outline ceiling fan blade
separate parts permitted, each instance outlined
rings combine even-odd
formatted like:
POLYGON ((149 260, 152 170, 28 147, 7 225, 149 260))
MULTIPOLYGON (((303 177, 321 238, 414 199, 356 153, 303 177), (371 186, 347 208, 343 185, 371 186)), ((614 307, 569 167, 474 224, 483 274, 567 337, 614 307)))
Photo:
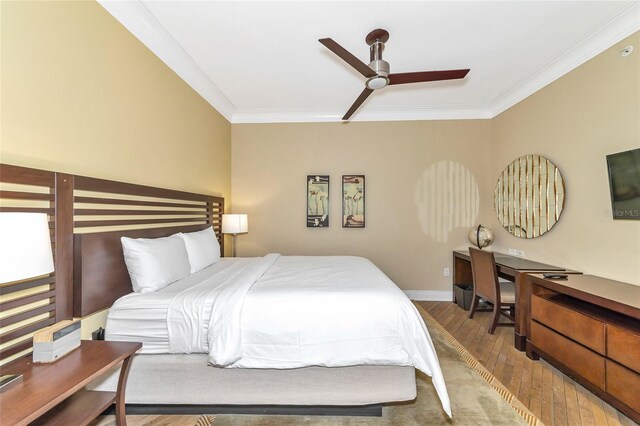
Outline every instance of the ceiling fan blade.
POLYGON ((323 39, 319 39, 320 44, 321 43, 335 54, 354 68, 364 76, 367 77, 373 77, 377 75, 375 71, 374 71, 352 54, 336 42, 330 38, 325 38, 323 39))
POLYGON ((470 70, 468 69, 461 69, 459 70, 431 71, 402 73, 396 74, 391 74, 388 76, 389 80, 389 85, 436 81, 459 79, 464 78, 470 70))
POLYGON ((351 116, 368 97, 372 92, 373 94, 373 90, 368 88, 369 87, 365 87, 365 88, 343 117, 342 120, 348 120, 351 116))

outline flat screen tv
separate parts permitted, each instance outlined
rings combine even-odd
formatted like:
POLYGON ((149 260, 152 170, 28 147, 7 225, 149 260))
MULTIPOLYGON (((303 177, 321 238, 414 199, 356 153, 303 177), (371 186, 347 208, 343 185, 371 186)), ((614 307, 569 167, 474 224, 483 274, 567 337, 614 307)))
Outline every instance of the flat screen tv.
POLYGON ((640 220, 640 148, 633 150, 607 155, 607 159, 613 219, 640 220))

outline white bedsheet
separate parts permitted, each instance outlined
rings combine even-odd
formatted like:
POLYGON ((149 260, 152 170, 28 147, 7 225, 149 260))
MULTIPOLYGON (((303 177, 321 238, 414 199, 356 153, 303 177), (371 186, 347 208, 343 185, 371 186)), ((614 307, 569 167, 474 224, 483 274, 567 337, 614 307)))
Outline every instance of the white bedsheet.
POLYGON ((234 368, 296 368, 314 365, 331 367, 355 365, 413 365, 431 377, 445 410, 450 416, 450 404, 436 353, 426 328, 416 308, 399 288, 368 260, 357 257, 320 257, 268 255, 264 258, 226 259, 157 292, 127 295, 116 302, 110 311, 107 322, 107 339, 144 341, 143 353, 181 353, 208 352, 211 364, 234 368))

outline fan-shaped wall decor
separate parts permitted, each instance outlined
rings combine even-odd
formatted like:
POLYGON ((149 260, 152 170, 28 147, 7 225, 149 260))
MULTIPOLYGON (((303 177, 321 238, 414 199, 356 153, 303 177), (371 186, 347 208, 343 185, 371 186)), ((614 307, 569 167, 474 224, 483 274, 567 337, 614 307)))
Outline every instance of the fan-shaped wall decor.
POLYGON ((544 157, 536 155, 527 155, 516 159, 505 168, 498 179, 494 194, 494 207, 499 220, 503 227, 514 236, 521 238, 536 238, 549 231, 558 220, 563 210, 565 198, 565 190, 563 178, 558 168, 550 161, 544 157))

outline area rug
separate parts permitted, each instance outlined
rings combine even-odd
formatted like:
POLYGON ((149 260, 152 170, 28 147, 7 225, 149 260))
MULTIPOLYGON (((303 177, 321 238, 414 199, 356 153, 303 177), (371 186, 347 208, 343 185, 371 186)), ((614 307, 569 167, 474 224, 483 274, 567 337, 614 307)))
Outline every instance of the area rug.
MULTIPOLYGON (((211 424, 215 426, 232 425, 262 426, 281 425, 507 425, 519 425, 542 426, 540 421, 435 320, 420 307, 416 305, 428 328, 438 355, 449 393, 453 414, 452 420, 444 413, 429 377, 417 371, 417 398, 412 402, 384 405, 382 417, 344 417, 326 416, 232 415, 224 414, 204 416, 127 416, 128 425, 133 426, 151 425, 206 426, 211 424)), ((114 416, 103 416, 91 426, 109 426, 115 424, 114 416)))

